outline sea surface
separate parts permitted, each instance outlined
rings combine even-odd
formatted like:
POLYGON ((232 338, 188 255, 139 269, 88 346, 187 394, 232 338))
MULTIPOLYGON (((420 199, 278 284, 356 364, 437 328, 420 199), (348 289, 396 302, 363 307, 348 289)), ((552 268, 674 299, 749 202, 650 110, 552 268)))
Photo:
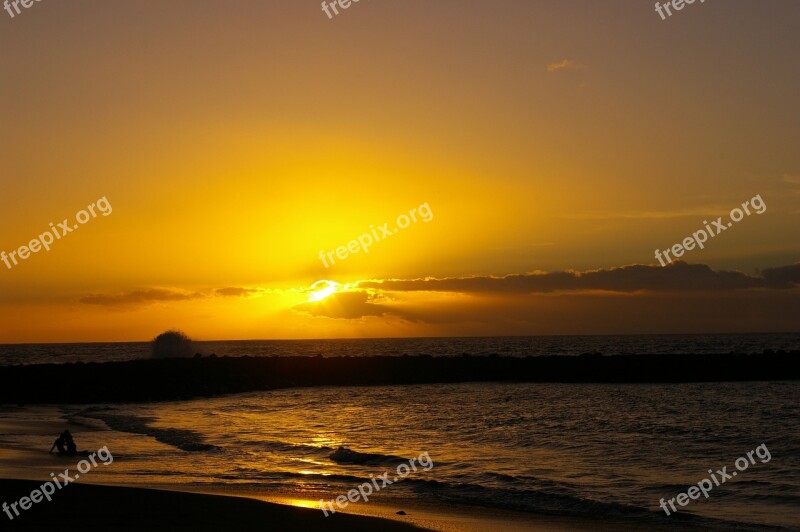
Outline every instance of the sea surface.
MULTIPOLYGON (((0 406, 0 448, 20 450, 20 454, 0 452, 0 475, 47 479, 50 472, 71 464, 45 454, 66 419, 73 423, 78 447, 92 451, 106 445, 115 458, 112 464, 94 469, 86 482, 173 487, 181 489, 237 493, 264 498, 289 497, 298 505, 316 507, 319 500, 331 500, 386 472, 394 480, 399 465, 424 454, 433 465, 427 470, 419 465, 406 478, 388 486, 370 500, 402 509, 416 505, 475 506, 588 517, 635 517, 662 529, 671 522, 659 505, 720 470, 735 471, 736 460, 763 445, 770 458, 756 455, 743 471, 678 511, 703 528, 742 526, 800 528, 800 381, 668 384, 480 383, 284 389, 193 400, 144 404, 0 406), (29 466, 24 456, 39 456, 29 466), (35 428, 19 431, 26 423, 35 428)), ((199 345, 221 355, 316 355, 427 354, 445 356, 492 354, 521 355, 603 353, 716 353, 798 349, 798 334, 779 335, 623 336, 265 342, 207 342, 199 345)), ((83 344, 68 346, 3 347, 3 360, 60 362, 149 357, 147 344, 83 344)))
MULTIPOLYGON (((394 356, 427 354, 434 356, 459 356, 466 354, 476 356, 496 354, 507 356, 570 355, 597 352, 607 355, 632 354, 668 354, 761 353, 765 350, 800 350, 800 333, 775 333, 749 334, 638 335, 544 336, 510 337, 377 339, 293 340, 204 341, 194 343, 196 352, 206 355, 215 354, 219 356, 368 356, 383 355, 394 356)), ((151 358, 151 344, 146 342, 122 343, 20 344, 0 344, 0 365, 82 362, 104 362, 151 358)))
MULTIPOLYGON (((705 528, 719 522, 800 527, 800 382, 700 384, 512 384, 480 383, 344 388, 329 387, 277 390, 198 400, 136 405, 85 405, 52 407, 79 427, 75 434, 79 447, 94 450, 106 445, 115 458, 113 464, 92 471, 92 481, 230 492, 267 497, 276 493, 309 507, 334 498, 386 472, 395 479, 398 465, 424 454, 432 464, 383 489, 378 498, 403 509, 405 504, 468 505, 590 517, 637 517, 664 526, 660 498, 671 499, 719 469, 736 470, 735 461, 763 444, 767 449, 735 477, 679 510, 705 528)), ((4 445, 43 452, 52 441, 40 433, 0 433, 4 445)), ((0 422, 53 418, 47 407, 0 408, 0 422)), ((57 465, 40 466, 42 479, 57 465)))

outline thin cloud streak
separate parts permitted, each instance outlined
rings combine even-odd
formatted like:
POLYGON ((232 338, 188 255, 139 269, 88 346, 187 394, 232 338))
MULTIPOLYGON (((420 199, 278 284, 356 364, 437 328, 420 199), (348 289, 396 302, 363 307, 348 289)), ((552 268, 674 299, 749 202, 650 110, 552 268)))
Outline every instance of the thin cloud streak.
POLYGON ((579 213, 564 215, 561 217, 569 219, 590 220, 627 219, 669 219, 691 217, 707 217, 723 215, 728 215, 729 209, 717 206, 705 207, 686 210, 664 211, 640 211, 618 212, 607 212, 579 213))
POLYGON ((152 288, 154 289, 139 290, 126 293, 110 295, 96 294, 86 296, 79 299, 81 303, 92 305, 98 305, 110 307, 135 306, 150 303, 172 301, 185 301, 198 299, 204 296, 200 293, 192 293, 182 292, 170 289, 166 289, 152 288))
POLYGON ((547 64, 547 71, 552 73, 561 70, 576 70, 585 68, 585 65, 577 63, 572 60, 568 59, 561 60, 563 61, 547 64))
POLYGON ((715 271, 706 265, 675 262, 665 267, 646 265, 635 265, 581 272, 572 271, 550 272, 536 272, 503 276, 481 276, 456 278, 370 281, 358 283, 359 288, 393 291, 421 291, 475 293, 546 293, 560 291, 606 291, 627 293, 641 291, 666 292, 679 292, 694 291, 715 292, 758 288, 789 289, 800 284, 800 263, 777 268, 765 269, 760 278, 734 271, 715 271))

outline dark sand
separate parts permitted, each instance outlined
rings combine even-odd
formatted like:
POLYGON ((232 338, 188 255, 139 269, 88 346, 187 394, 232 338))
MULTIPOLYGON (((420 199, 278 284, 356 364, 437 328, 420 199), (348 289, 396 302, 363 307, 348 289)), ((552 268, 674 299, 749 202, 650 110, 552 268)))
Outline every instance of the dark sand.
MULTIPOLYGON (((522 513, 476 508, 455 508, 445 511, 441 508, 404 507, 409 511, 407 516, 394 515, 395 506, 369 505, 371 515, 335 513, 326 518, 320 510, 267 502, 250 498, 139 488, 75 484, 56 492, 51 501, 41 500, 10 521, 4 512, 0 512, 0 530, 43 531, 142 531, 217 532, 260 531, 355 531, 402 532, 428 530, 442 532, 578 532, 646 532, 656 529, 666 529, 665 524, 622 519, 601 519, 522 513)), ((0 480, 0 503, 11 504, 40 486, 42 482, 25 480, 0 480)), ((669 523, 669 530, 692 532, 696 530, 728 530, 732 528, 694 525, 678 520, 669 523)))
MULTIPOLYGON (((407 524, 375 518, 336 513, 326 518, 322 511, 268 503, 250 499, 143 489, 75 484, 57 491, 49 503, 46 499, 33 505, 11 521, 4 512, 0 512, 0 529, 7 530, 54 531, 58 530, 135 531, 177 531, 210 532, 291 530, 314 531, 401 531, 424 530, 407 524)), ((41 482, 18 480, 0 480, 0 503, 12 504, 41 486, 41 482)))

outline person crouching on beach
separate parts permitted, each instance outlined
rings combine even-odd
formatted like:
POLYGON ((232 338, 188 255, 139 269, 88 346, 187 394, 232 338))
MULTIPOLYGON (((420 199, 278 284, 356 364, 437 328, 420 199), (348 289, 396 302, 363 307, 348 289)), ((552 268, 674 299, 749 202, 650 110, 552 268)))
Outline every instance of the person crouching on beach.
POLYGON ((50 450, 51 454, 54 448, 58 448, 58 454, 61 455, 73 456, 77 454, 77 448, 72 436, 68 430, 64 430, 55 441, 50 450))

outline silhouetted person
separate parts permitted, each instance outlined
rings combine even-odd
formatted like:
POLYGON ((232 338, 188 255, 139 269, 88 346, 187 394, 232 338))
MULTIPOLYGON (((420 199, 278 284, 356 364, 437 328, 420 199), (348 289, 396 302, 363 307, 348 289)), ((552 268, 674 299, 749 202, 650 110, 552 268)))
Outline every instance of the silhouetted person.
POLYGON ((77 448, 72 436, 68 430, 64 430, 55 441, 50 451, 52 453, 53 448, 57 448, 59 455, 73 456, 77 454, 77 448))

